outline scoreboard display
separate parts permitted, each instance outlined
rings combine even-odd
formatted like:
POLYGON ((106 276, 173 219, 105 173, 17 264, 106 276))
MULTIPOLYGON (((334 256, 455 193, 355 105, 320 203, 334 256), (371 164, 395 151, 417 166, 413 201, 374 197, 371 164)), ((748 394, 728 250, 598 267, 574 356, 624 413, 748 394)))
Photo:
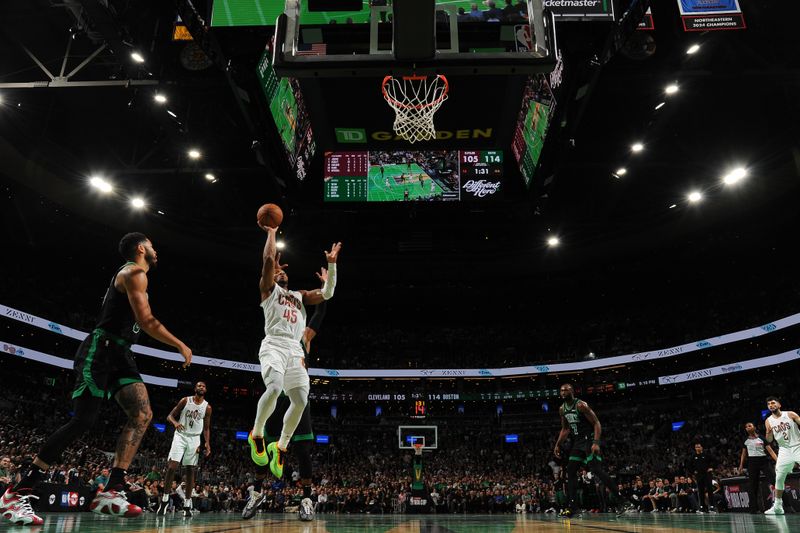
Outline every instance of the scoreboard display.
POLYGON ((374 151, 326 152, 324 164, 324 200, 331 202, 452 201, 466 201, 502 198, 503 166, 504 159, 502 150, 429 150, 425 151, 374 151))
POLYGON ((460 151, 460 160, 462 183, 468 180, 493 179, 501 179, 503 174, 503 155, 502 151, 460 151))
POLYGON ((367 174, 369 163, 367 152, 339 152, 337 153, 326 153, 324 175, 325 199, 329 201, 336 201, 359 202, 367 201, 367 182, 364 178, 367 174))

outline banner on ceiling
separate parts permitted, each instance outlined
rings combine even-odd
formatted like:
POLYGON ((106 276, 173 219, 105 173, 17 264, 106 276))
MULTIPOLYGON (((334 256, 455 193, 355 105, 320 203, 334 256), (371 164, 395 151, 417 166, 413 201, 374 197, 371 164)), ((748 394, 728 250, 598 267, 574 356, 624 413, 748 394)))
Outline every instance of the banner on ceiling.
POLYGON ((746 28, 742 12, 738 0, 677 0, 685 32, 728 30, 738 30, 746 28))

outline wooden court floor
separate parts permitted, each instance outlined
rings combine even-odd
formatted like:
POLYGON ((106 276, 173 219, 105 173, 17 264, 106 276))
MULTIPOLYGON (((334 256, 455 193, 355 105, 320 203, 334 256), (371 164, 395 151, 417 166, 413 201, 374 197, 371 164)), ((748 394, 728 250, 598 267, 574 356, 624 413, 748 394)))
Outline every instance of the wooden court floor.
POLYGON ((259 533, 273 532, 286 533, 512 533, 520 532, 623 533, 731 532, 742 533, 800 533, 800 515, 771 516, 740 514, 696 515, 637 514, 620 516, 597 514, 563 520, 551 515, 426 515, 422 516, 404 515, 318 515, 313 522, 300 522, 296 515, 261 514, 249 521, 244 521, 236 514, 201 514, 187 520, 179 516, 156 517, 150 514, 134 519, 125 520, 99 516, 91 513, 45 513, 45 525, 33 528, 0 523, 0 532, 57 533, 114 533, 121 532, 156 533, 176 532, 195 533, 225 533, 232 532, 259 533))

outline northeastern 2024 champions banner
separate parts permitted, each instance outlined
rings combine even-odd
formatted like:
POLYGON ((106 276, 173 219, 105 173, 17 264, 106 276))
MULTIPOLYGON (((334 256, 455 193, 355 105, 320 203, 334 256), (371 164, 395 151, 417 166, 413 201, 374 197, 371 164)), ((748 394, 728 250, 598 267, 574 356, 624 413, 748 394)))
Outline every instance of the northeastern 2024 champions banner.
POLYGON ((738 0, 677 0, 679 5, 682 20, 685 31, 704 31, 745 29, 745 23, 738 0))

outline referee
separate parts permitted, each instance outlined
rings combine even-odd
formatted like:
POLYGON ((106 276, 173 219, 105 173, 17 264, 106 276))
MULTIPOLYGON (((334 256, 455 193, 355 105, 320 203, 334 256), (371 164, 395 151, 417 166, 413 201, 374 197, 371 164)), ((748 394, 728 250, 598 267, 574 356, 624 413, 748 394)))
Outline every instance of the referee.
POLYGON ((745 458, 747 458, 747 468, 749 480, 749 497, 750 513, 759 514, 761 505, 760 489, 760 476, 763 471, 769 483, 774 483, 775 477, 773 462, 777 460, 774 450, 759 436, 753 423, 749 422, 744 425, 747 436, 742 448, 738 473, 742 474, 745 464, 745 458), (767 458, 768 453, 772 459, 771 463, 767 458))

